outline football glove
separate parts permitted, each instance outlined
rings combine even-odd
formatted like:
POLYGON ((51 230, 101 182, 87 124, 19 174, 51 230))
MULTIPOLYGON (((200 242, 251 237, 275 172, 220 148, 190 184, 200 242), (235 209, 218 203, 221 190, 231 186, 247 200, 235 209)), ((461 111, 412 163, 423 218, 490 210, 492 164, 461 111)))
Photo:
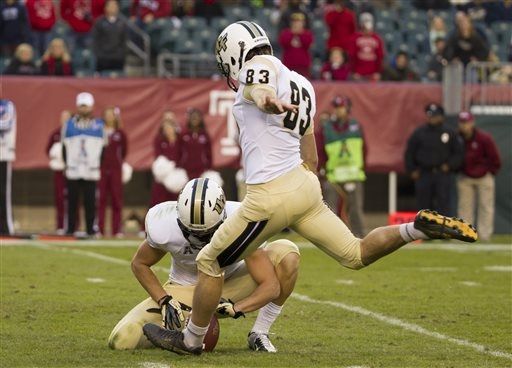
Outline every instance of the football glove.
POLYGON ((234 305, 235 304, 232 300, 228 299, 228 300, 221 298, 219 303, 216 309, 216 313, 219 318, 226 318, 230 317, 236 319, 240 317, 244 317, 245 319, 245 315, 243 312, 237 311, 235 310, 234 305))
POLYGON ((185 319, 180 303, 172 298, 170 295, 166 295, 159 300, 158 303, 161 309, 162 319, 164 328, 171 330, 182 330, 185 325, 185 319))

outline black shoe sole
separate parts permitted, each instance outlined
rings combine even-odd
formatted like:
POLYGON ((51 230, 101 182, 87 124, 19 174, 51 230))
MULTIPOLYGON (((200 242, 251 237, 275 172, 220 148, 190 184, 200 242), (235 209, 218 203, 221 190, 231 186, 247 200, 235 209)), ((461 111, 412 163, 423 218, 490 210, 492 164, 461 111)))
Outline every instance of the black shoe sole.
POLYGON ((173 345, 168 346, 162 343, 163 336, 161 336, 163 328, 160 327, 154 324, 145 324, 143 327, 143 333, 153 345, 164 350, 172 352, 179 355, 200 355, 202 351, 191 351, 179 348, 173 345))
POLYGON ((467 242, 475 242, 478 238, 478 234, 475 228, 470 224, 461 219, 452 217, 447 217, 440 214, 435 211, 429 210, 420 210, 416 216, 414 223, 415 228, 423 232, 432 239, 455 239, 467 242))

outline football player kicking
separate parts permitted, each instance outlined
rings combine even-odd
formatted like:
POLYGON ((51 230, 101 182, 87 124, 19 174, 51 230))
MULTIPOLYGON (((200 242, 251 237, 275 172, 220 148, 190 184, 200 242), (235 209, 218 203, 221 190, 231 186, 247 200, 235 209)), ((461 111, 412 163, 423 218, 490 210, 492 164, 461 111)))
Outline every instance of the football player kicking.
POLYGON ((239 130, 239 141, 242 151, 242 161, 247 187, 247 193, 238 210, 221 225, 208 244, 200 251, 196 259, 199 272, 192 305, 193 311, 191 320, 183 331, 170 331, 149 323, 142 328, 145 334, 155 345, 179 354, 201 354, 202 342, 212 315, 218 305, 223 286, 222 269, 251 255, 261 243, 286 227, 290 227, 344 266, 353 269, 360 269, 416 239, 457 239, 469 242, 477 241, 476 229, 462 220, 448 217, 426 210, 419 211, 413 223, 376 228, 362 239, 356 238, 347 227, 323 202, 319 180, 315 174, 317 165, 316 147, 313 131, 313 118, 315 114, 315 93, 310 81, 284 66, 280 60, 272 55, 272 48, 263 28, 252 22, 242 21, 231 24, 222 31, 216 42, 216 55, 219 66, 230 87, 237 91, 233 111, 239 130))
MULTIPOLYGON (((150 296, 132 309, 114 328, 108 340, 109 346, 114 349, 132 349, 149 347, 153 345, 143 335, 142 328, 145 323, 152 322, 170 329, 182 330, 185 318, 192 304, 193 290, 197 280, 197 269, 195 259, 202 247, 209 242, 213 234, 226 218, 230 217, 241 205, 237 202, 226 202, 222 188, 210 179, 194 179, 185 186, 177 202, 163 202, 151 208, 146 217, 146 240, 141 244, 132 260, 133 273, 150 296), (172 265, 168 281, 162 286, 150 267, 156 264, 168 252, 172 257, 172 265)), ((300 254, 296 245, 288 240, 282 239, 265 244, 244 261, 234 262, 224 269, 225 285, 221 301, 217 307, 217 315, 236 318, 259 309, 255 324, 248 336, 249 349, 260 351, 277 352, 268 337, 269 329, 280 313, 282 306, 293 290, 298 272, 300 254)), ((249 229, 238 240, 240 244, 255 237, 254 229, 249 229)))

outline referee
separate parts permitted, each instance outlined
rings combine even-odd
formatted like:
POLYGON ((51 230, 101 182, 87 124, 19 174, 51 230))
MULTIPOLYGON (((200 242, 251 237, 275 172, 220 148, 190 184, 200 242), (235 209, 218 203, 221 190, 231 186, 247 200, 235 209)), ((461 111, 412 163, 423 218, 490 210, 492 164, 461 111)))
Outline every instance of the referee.
POLYGON ((444 214, 451 214, 452 212, 450 196, 454 185, 452 174, 461 168, 464 156, 463 151, 463 146, 456 132, 444 125, 444 109, 436 104, 430 104, 425 107, 428 123, 416 129, 408 140, 405 158, 406 170, 415 182, 417 206, 420 209, 432 209, 444 214))
POLYGON ((96 196, 96 184, 100 177, 100 163, 103 150, 106 140, 103 120, 94 118, 92 114, 94 103, 94 98, 90 93, 82 92, 76 98, 77 113, 65 123, 61 134, 63 145, 63 155, 66 166, 65 173, 67 181, 68 203, 66 233, 70 235, 74 233, 79 198, 82 194, 85 209, 86 231, 89 236, 93 236, 95 232, 96 196))

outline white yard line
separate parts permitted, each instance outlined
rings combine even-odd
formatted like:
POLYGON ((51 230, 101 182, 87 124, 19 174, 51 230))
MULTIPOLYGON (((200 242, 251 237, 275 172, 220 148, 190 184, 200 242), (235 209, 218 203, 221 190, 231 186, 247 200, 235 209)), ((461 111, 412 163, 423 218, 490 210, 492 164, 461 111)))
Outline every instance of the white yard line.
POLYGON ((397 318, 374 312, 358 306, 354 306, 339 302, 326 300, 317 300, 301 294, 293 293, 292 297, 301 301, 309 303, 320 304, 342 309, 372 318, 391 325, 413 332, 440 340, 449 342, 466 347, 471 348, 477 352, 505 359, 512 360, 512 354, 505 352, 493 350, 483 345, 466 340, 452 337, 433 331, 428 330, 418 325, 403 321, 397 318))
POLYGON ((481 286, 481 283, 472 281, 460 281, 459 284, 470 287, 474 287, 481 286))
MULTIPOLYGON (((100 246, 117 247, 136 247, 140 245, 143 240, 114 240, 101 239, 95 240, 42 240, 20 239, 7 239, 0 242, 0 247, 17 246, 30 246, 34 243, 44 243, 49 245, 62 246, 70 245, 80 247, 96 247, 100 246)), ((512 252, 512 245, 506 244, 468 244, 462 243, 458 244, 454 243, 425 243, 415 243, 406 245, 401 249, 408 250, 432 250, 451 251, 463 253, 474 252, 512 252)), ((296 241, 295 243, 302 249, 316 248, 314 245, 306 241, 296 241)))
POLYGON ((172 366, 169 364, 158 363, 150 362, 143 362, 139 364, 141 368, 169 368, 172 366))
POLYGON ((512 272, 512 266, 508 265, 494 265, 492 266, 487 266, 483 268, 487 271, 500 272, 512 272))
MULTIPOLYGON (((127 266, 131 265, 130 261, 93 252, 79 249, 73 249, 51 245, 40 241, 32 241, 31 245, 38 248, 60 252, 69 253, 87 257, 96 259, 111 263, 127 266)), ((168 273, 170 269, 165 267, 159 266, 153 266, 152 269, 163 272, 168 273)))
POLYGON ((87 281, 91 283, 104 283, 106 280, 102 278, 98 278, 96 277, 94 278, 86 278, 86 282, 87 281))

